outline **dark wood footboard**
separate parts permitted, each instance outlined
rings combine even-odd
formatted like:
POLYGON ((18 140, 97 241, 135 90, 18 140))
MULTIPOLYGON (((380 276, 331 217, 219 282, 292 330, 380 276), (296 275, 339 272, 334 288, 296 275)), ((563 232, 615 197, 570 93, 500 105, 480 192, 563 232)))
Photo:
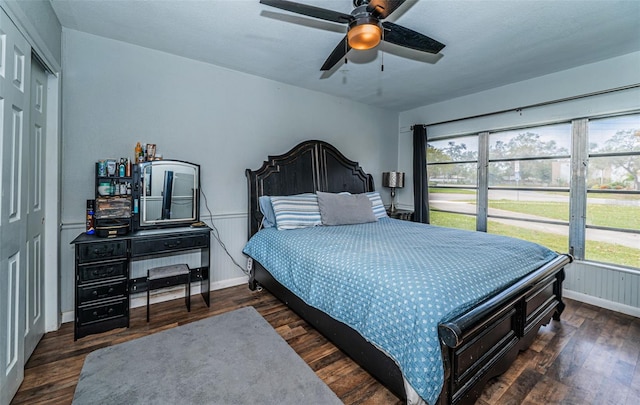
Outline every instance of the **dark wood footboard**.
POLYGON ((571 262, 571 257, 562 255, 500 293, 448 322, 438 325, 445 368, 445 382, 441 404, 473 404, 482 392, 483 388, 488 380, 506 371, 515 359, 519 351, 527 349, 534 340, 541 326, 549 323, 552 317, 558 319, 564 307, 562 300, 562 283, 564 279, 564 266, 571 262))

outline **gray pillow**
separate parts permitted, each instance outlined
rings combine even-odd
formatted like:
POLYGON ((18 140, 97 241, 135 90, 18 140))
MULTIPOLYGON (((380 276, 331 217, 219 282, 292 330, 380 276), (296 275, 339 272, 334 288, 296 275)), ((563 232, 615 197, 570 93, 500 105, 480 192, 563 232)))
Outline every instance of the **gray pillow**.
POLYGON ((321 192, 317 192, 318 202, 323 225, 339 225, 356 224, 372 222, 376 222, 377 219, 373 212, 371 201, 365 194, 347 195, 321 192))

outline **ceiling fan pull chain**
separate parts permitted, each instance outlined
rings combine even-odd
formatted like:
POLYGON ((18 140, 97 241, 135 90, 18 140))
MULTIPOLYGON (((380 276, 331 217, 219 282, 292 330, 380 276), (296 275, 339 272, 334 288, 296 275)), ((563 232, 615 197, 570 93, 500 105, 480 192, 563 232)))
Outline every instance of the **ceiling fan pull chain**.
POLYGON ((347 56, 349 49, 348 41, 344 41, 345 48, 344 61, 345 65, 347 64, 348 60, 347 56))
MULTIPOLYGON (((381 72, 384 72, 384 52, 385 51, 381 50, 381 72)), ((381 34, 382 38, 382 41, 384 41, 385 30, 383 29, 381 34)))

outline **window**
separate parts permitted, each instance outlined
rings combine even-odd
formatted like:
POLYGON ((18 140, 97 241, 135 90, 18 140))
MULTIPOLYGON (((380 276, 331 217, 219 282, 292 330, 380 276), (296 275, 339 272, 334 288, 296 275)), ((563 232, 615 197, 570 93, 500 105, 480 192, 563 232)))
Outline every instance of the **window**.
POLYGON ((487 232, 505 235, 530 240, 559 251, 568 251, 569 219, 569 190, 571 174, 570 156, 571 134, 571 123, 562 124, 511 131, 489 133, 488 150, 488 213, 487 232))
POLYGON ((440 141, 428 142, 427 151, 430 219, 432 224, 472 230, 476 230, 477 171, 478 149, 478 140, 476 136, 444 140, 440 141))
POLYGON ((640 268, 640 115, 631 115, 589 121, 588 133, 588 154, 586 218, 585 259, 631 266, 640 268))
POLYGON ((442 138, 428 141, 427 154, 431 224, 466 229, 473 229, 530 240, 561 252, 571 251, 579 259, 640 268, 640 113, 621 116, 593 119, 511 130, 442 138))

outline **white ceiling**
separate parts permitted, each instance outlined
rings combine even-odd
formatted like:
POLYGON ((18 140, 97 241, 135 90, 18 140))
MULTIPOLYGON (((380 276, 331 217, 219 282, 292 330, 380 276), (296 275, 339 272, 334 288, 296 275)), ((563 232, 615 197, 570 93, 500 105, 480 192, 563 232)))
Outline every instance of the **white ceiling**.
MULTIPOLYGON (((447 44, 439 55, 429 55, 385 43, 370 51, 350 51, 347 65, 341 64, 328 74, 320 72, 319 68, 346 32, 346 26, 294 14, 260 4, 258 0, 50 0, 61 24, 65 27, 150 48, 384 108, 400 111, 473 93, 640 50, 640 1, 596 0, 408 0, 387 19, 447 44)), ((350 13, 353 7, 351 0, 295 0, 310 5, 350 13)))

